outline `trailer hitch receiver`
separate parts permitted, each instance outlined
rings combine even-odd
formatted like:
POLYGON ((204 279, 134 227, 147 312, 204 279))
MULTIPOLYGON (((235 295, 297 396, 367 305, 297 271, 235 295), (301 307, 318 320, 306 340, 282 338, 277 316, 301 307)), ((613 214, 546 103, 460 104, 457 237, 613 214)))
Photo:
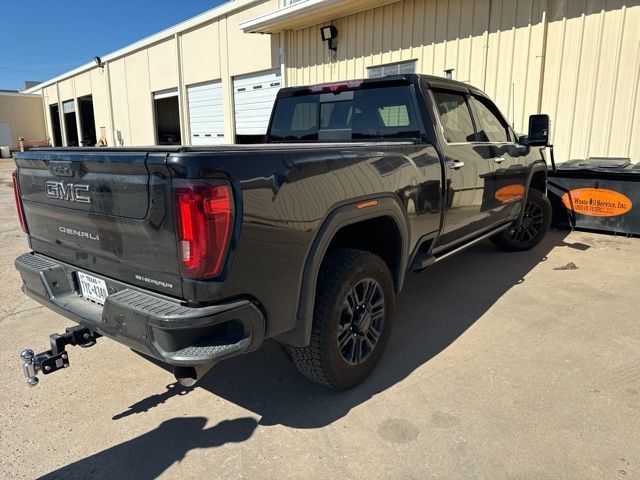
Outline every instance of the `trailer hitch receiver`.
POLYGON ((86 348, 95 345, 96 341, 101 335, 81 326, 77 326, 66 329, 65 333, 61 334, 56 333, 49 336, 51 346, 50 350, 37 354, 31 349, 26 349, 21 352, 20 356, 23 363, 22 368, 24 373, 27 378, 27 384, 32 387, 37 385, 39 381, 37 374, 41 372, 42 374, 47 375, 64 368, 66 368, 70 366, 68 354, 64 348, 69 345, 86 348))

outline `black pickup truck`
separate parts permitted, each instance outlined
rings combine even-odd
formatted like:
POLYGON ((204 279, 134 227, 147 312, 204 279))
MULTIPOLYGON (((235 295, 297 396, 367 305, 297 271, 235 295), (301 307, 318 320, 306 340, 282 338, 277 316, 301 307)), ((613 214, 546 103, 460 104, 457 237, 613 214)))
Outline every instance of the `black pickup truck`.
POLYGON ((402 75, 375 79, 282 89, 277 96, 265 144, 250 146, 42 149, 17 154, 14 182, 18 212, 33 251, 16 259, 26 295, 80 324, 51 337, 51 350, 35 355, 30 349, 22 352, 23 367, 31 385, 37 383, 36 373, 48 374, 69 365, 65 345, 91 346, 99 336, 110 337, 142 354, 173 366, 177 379, 191 385, 217 361, 256 349, 269 337, 285 344, 299 370, 310 379, 335 389, 351 388, 364 380, 380 361, 394 322, 394 297, 402 288, 407 271, 419 271, 487 237, 504 250, 529 250, 541 241, 549 227, 552 212, 546 195, 547 171, 541 148, 547 145, 548 116, 534 116, 528 136, 518 136, 485 93, 466 84, 430 76, 402 75))

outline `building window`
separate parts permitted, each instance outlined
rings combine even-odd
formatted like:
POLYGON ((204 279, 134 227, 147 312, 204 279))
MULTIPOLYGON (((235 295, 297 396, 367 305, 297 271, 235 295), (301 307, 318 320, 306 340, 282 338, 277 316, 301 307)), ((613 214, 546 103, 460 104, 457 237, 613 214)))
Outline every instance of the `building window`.
POLYGON ((403 62, 385 65, 381 65, 368 68, 368 78, 377 78, 389 75, 406 74, 415 73, 416 65, 416 60, 411 60, 413 61, 403 62))

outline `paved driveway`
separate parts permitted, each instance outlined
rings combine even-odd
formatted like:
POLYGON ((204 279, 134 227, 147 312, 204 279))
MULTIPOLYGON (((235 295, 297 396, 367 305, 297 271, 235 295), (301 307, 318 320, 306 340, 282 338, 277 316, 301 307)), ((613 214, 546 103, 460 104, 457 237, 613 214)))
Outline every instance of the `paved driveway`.
POLYGON ((365 385, 344 393, 331 393, 299 376, 284 351, 273 341, 257 352, 219 364, 195 389, 180 388, 167 372, 112 341, 102 340, 94 348, 70 350, 71 369, 41 379, 39 387, 29 390, 19 369, 18 352, 24 347, 45 349, 48 335, 72 324, 27 299, 19 291, 19 277, 11 265, 16 255, 29 249, 15 219, 10 181, 11 163, 0 162, 0 366, 0 478, 187 478, 458 479, 465 478, 506 479, 640 479, 640 321, 638 299, 640 287, 640 240, 553 230, 544 243, 531 252, 505 255, 486 242, 421 274, 409 276, 398 305, 396 329, 380 368, 365 385))

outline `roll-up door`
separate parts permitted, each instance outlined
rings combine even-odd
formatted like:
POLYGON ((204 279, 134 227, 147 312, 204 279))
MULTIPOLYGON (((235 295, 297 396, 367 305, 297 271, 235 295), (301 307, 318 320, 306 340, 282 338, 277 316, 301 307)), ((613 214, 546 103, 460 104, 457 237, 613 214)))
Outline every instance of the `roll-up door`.
POLYGON ((191 145, 204 145, 221 144, 225 143, 224 130, 224 113, 222 100, 222 90, 221 81, 193 86, 188 86, 188 101, 191 145))
POLYGON ((260 136, 266 134, 269 120, 276 95, 281 86, 281 71, 277 69, 272 71, 234 77, 234 97, 236 132, 236 136, 260 136))

